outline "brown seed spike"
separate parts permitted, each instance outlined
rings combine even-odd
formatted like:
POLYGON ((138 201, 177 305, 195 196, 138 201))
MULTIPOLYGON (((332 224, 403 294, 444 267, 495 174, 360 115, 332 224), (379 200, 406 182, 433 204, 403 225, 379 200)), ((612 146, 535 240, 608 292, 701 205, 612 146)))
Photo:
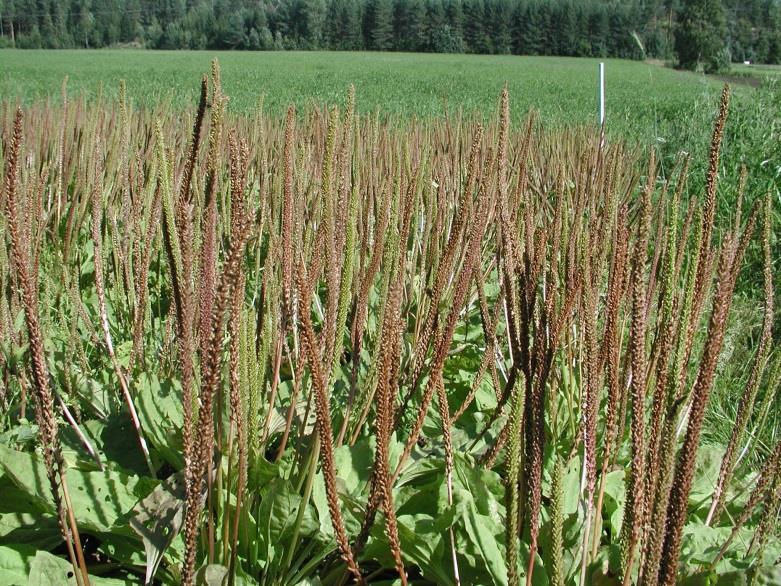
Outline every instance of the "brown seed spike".
POLYGON ((768 361, 772 339, 772 333, 774 318, 774 296, 772 262, 770 243, 772 228, 772 201, 768 192, 765 199, 764 222, 762 237, 764 260, 763 276, 764 280, 764 296, 765 300, 763 326, 753 365, 743 394, 739 402, 737 414, 732 433, 723 458, 718 480, 713 495, 711 508, 706 519, 706 524, 718 516, 724 505, 723 498, 734 468, 743 436, 754 406, 762 376, 768 361))
POLYGON ((19 107, 15 115, 4 186, 5 207, 11 244, 11 253, 21 287, 21 297, 30 348, 32 380, 37 404, 36 415, 45 468, 60 527, 77 580, 78 584, 89 584, 85 560, 67 488, 64 462, 58 432, 58 424, 54 409, 54 396, 49 383, 50 377, 46 361, 43 336, 38 313, 37 274, 31 265, 29 253, 29 243, 24 236, 26 223, 18 202, 17 180, 22 144, 22 129, 23 113, 19 107))
POLYGON ((292 282, 294 271, 293 244, 295 225, 295 205, 293 193, 295 146, 295 109, 292 105, 288 108, 285 125, 283 165, 284 163, 284 182, 281 229, 282 247, 282 289, 284 304, 284 312, 285 328, 289 327, 289 321, 292 317, 292 282))
POLYGON ((706 407, 715 376, 716 367, 724 338, 728 313, 731 306, 737 273, 749 239, 753 231, 757 213, 756 207, 740 240, 736 242, 736 235, 728 235, 722 248, 717 286, 705 345, 697 378, 692 393, 692 399, 685 439, 680 451, 671 490, 667 513, 667 522, 658 582, 662 586, 673 586, 676 582, 683 529, 688 514, 688 499, 694 475, 696 456, 706 407))
POLYGON ((319 354, 316 349, 317 342, 311 320, 308 303, 311 299, 311 293, 303 264, 299 263, 299 267, 296 276, 299 299, 304 302, 299 312, 301 322, 302 338, 301 342, 303 355, 309 364, 312 375, 315 398, 316 425, 322 448, 322 462, 328 507, 341 556, 357 582, 363 585, 364 579, 355 561, 342 520, 336 484, 336 471, 334 461, 331 416, 328 395, 321 367, 319 354))
POLYGON ((644 518, 645 434, 645 397, 647 377, 646 339, 647 317, 647 286, 645 274, 651 213, 651 196, 656 176, 655 161, 652 151, 647 184, 642 196, 639 231, 634 253, 632 272, 632 318, 630 336, 631 382, 631 403, 632 407, 631 426, 632 455, 630 477, 627 489, 627 506, 622 531, 622 555, 625 586, 630 583, 636 548, 642 536, 642 522, 644 518))
POLYGON ((709 156, 709 164, 706 176, 705 187, 705 200, 703 206, 703 215, 702 219, 703 231, 700 253, 700 269, 697 276, 696 285, 697 296, 699 297, 704 285, 709 263, 702 261, 708 257, 711 246, 711 240, 716 208, 716 195, 718 180, 718 172, 721 144, 729 107, 730 95, 729 85, 725 84, 721 96, 718 114, 714 126, 709 156))

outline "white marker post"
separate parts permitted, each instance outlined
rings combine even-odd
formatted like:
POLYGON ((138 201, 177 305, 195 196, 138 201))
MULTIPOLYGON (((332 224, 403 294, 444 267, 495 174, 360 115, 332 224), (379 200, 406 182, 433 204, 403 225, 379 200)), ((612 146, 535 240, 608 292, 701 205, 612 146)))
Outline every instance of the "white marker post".
POLYGON ((599 77, 598 100, 599 114, 600 136, 600 149, 604 148, 605 110, 605 89, 604 66, 604 62, 599 62, 599 77))
POLYGON ((605 89, 604 66, 604 62, 599 62, 599 121, 600 127, 604 127, 605 115, 605 89))

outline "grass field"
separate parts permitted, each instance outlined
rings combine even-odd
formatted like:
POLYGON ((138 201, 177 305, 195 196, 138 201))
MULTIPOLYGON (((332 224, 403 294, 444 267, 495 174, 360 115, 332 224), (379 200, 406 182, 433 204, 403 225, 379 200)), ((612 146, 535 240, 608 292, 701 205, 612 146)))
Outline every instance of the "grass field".
MULTIPOLYGON (((596 120, 596 90, 597 60, 572 58, 372 53, 108 51, 4 51, 0 60, 0 97, 20 97, 26 101, 60 95, 61 80, 67 75, 70 92, 95 96, 102 84, 104 95, 116 95, 119 79, 126 79, 130 94, 138 103, 155 104, 169 100, 174 107, 193 104, 197 97, 197 81, 213 57, 220 59, 226 91, 231 95, 230 110, 243 113, 254 108, 262 95, 267 112, 281 115, 291 101, 299 106, 341 102, 350 83, 356 86, 359 111, 379 110, 388 115, 426 118, 460 110, 468 114, 478 111, 486 116, 495 110, 497 97, 506 82, 510 89, 512 115, 517 119, 533 107, 547 124, 584 123, 596 120)), ((670 133, 671 122, 683 114, 690 118, 704 108, 711 117, 720 88, 719 81, 634 61, 608 60, 606 68, 608 128, 651 142, 670 133)), ((738 98, 747 91, 739 87, 738 98)))
POLYGON ((750 65, 736 64, 732 66, 733 72, 738 74, 763 78, 766 77, 781 77, 781 65, 754 64, 750 65))

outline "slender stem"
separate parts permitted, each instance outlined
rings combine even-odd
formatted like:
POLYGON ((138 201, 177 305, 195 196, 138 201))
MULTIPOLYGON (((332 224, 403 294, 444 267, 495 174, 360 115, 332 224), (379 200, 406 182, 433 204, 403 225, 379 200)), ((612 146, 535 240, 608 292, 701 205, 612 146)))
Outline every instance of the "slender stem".
POLYGON ((304 490, 299 506, 289 547, 286 553, 285 560, 282 567, 289 567, 297 548, 302 524, 307 506, 312 493, 316 470, 320 449, 320 439, 319 434, 315 434, 314 443, 310 451, 306 471, 304 490))
MULTIPOLYGON (((73 540, 73 546, 77 558, 81 576, 81 580, 76 580, 85 586, 89 586, 90 582, 85 559, 84 560, 83 550, 77 525, 73 512, 73 508, 64 471, 60 470, 60 482, 68 518, 68 522, 73 540)), ((78 578, 79 573, 75 574, 78 578)))
POLYGON ((84 447, 93 459, 95 462, 99 470, 103 471, 104 469, 99 455, 95 450, 90 441, 83 432, 65 403, 59 394, 55 392, 54 395, 58 402, 63 412, 65 418, 78 437, 84 447))

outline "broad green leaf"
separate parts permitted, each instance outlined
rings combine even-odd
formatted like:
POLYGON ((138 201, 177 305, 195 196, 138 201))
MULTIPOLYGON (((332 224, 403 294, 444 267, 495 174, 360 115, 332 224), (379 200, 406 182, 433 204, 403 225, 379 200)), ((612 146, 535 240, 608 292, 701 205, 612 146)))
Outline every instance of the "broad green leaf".
MULTIPOLYGON (((0 583, 4 586, 74 586, 76 582, 70 562, 63 558, 54 555, 44 550, 39 550, 29 546, 14 545, 10 546, 0 546, 0 583)), ((130 580, 112 579, 90 575, 90 583, 95 586, 119 586, 132 584, 130 580)))
POLYGON ((15 513, 0 513, 0 543, 29 545, 40 549, 55 548, 62 540, 58 525, 54 517, 41 514, 15 513))
POLYGON ((16 447, 20 447, 33 444, 37 436, 38 430, 38 426, 26 420, 20 420, 18 424, 9 429, 0 435, 0 443, 10 446, 16 447))
POLYGON ((607 474, 605 478, 605 488, 604 493, 603 508, 608 517, 608 526, 611 536, 617 539, 621 529, 626 498, 625 470, 615 470, 607 474))
POLYGON ((128 470, 140 475, 148 475, 149 471, 143 454, 140 448, 136 431, 128 414, 123 412, 110 417, 101 431, 97 443, 106 459, 128 470))
POLYGON ((315 477, 313 485, 311 501, 317 513, 319 522, 319 531, 323 534, 333 538, 334 534, 333 527, 328 508, 326 491, 322 472, 318 472, 315 477))
POLYGON ((702 573, 691 576, 681 581, 681 586, 778 586, 781 582, 781 566, 769 566, 757 568, 753 567, 751 568, 719 574, 711 573, 702 573))
POLYGON ((275 478, 280 477, 280 464, 269 462, 264 456, 260 455, 251 461, 249 466, 247 482, 248 482, 248 488, 252 490, 261 488, 265 486, 275 478))
MULTIPOLYGON (((119 521, 124 522, 124 515, 132 509, 140 498, 145 497, 150 488, 148 480, 108 470, 102 471, 84 471, 70 467, 66 473, 68 487, 75 514, 79 527, 95 532, 109 532, 119 521)), ((54 504, 51 494, 44 464, 38 455, 12 450, 0 445, 0 468, 14 485, 28 497, 31 504, 50 513, 54 514, 54 504)))
MULTIPOLYGON (((681 561, 690 566, 708 566, 732 533, 732 528, 721 526, 715 527, 706 525, 698 520, 694 520, 684 526, 681 553, 681 561)), ((714 569, 720 574, 728 573, 736 570, 741 571, 752 565, 759 565, 751 558, 745 558, 746 547, 752 540, 754 533, 754 527, 742 527, 738 532, 731 546, 714 569)), ((781 552, 778 547, 778 542, 774 540, 767 545, 765 562, 771 564, 776 560, 781 552)))
POLYGON ((138 537, 129 527, 117 527, 109 533, 102 533, 98 535, 100 542, 98 546, 99 551, 108 557, 126 567, 133 567, 140 568, 145 566, 146 560, 145 553, 138 537))
POLYGON ((375 454, 375 437, 363 439, 352 446, 342 445, 334 451, 334 459, 336 471, 344 491, 350 494, 362 493, 366 491, 370 480, 375 454))
POLYGON ((29 546, 15 544, 8 546, 0 546, 0 583, 9 586, 22 586, 27 583, 27 579, 30 569, 30 564, 31 558, 35 555, 36 549, 29 546))
POLYGON ((177 470, 181 470, 184 465, 183 457, 181 431, 183 424, 183 409, 180 389, 177 382, 167 381, 161 382, 155 374, 141 373, 136 382, 136 389, 135 402, 143 430, 147 439, 167 462, 177 470))
MULTIPOLYGON (((74 569, 68 561, 60 557, 53 555, 48 552, 39 550, 31 560, 27 586, 73 586, 77 584, 74 574, 74 569)), ((90 575, 89 579, 91 586, 128 586, 134 583, 130 580, 114 579, 90 575)))
POLYGON ((28 586, 59 586, 64 584, 75 585, 74 569, 68 561, 43 551, 38 551, 32 560, 28 580, 28 586))
POLYGON ((507 583, 508 579, 506 566, 503 553, 499 549, 497 540, 491 529, 493 522, 488 516, 478 514, 475 502, 471 502, 464 517, 466 532, 479 551, 494 584, 498 586, 507 583))
POLYGON ((504 510, 503 501, 505 493, 500 476, 495 472, 476 465, 473 461, 459 454, 455 454, 453 475, 454 491, 460 486, 470 494, 473 498, 479 514, 488 516, 499 524, 503 523, 504 510))
POLYGON ((580 501, 580 485, 582 472, 581 461, 577 458, 573 458, 566 467, 564 476, 562 480, 563 506, 563 511, 565 515, 572 515, 578 512, 580 501))
MULTIPOLYGON (((291 537, 302 498, 293 488, 289 481, 282 479, 275 479, 264 492, 258 512, 257 525, 259 544, 259 557, 266 562, 270 563, 283 555, 291 537)), ((319 526, 312 513, 311 506, 307 505, 300 530, 299 538, 305 539, 314 535, 317 531, 319 526)))
POLYGON ((689 498, 689 502, 690 506, 699 506, 705 504, 710 505, 710 501, 712 497, 714 489, 718 481, 720 468, 725 449, 709 445, 699 447, 697 454, 695 473, 689 498))
MULTIPOLYGON (((424 576, 442 586, 448 586, 455 583, 452 576, 452 565, 446 567, 444 557, 444 541, 443 537, 447 535, 431 516, 423 514, 407 515, 398 518, 398 529, 403 557, 421 568, 424 576)), ((383 549, 387 552, 387 546, 383 549)))
POLYGON ((617 545, 600 549, 596 559, 589 565, 588 571, 591 578, 591 584, 594 586, 619 586, 622 584, 620 568, 620 552, 617 545))
POLYGON ((221 565, 211 564, 201 568, 196 577, 196 583, 200 586, 222 586, 224 581, 228 574, 228 568, 221 565))

